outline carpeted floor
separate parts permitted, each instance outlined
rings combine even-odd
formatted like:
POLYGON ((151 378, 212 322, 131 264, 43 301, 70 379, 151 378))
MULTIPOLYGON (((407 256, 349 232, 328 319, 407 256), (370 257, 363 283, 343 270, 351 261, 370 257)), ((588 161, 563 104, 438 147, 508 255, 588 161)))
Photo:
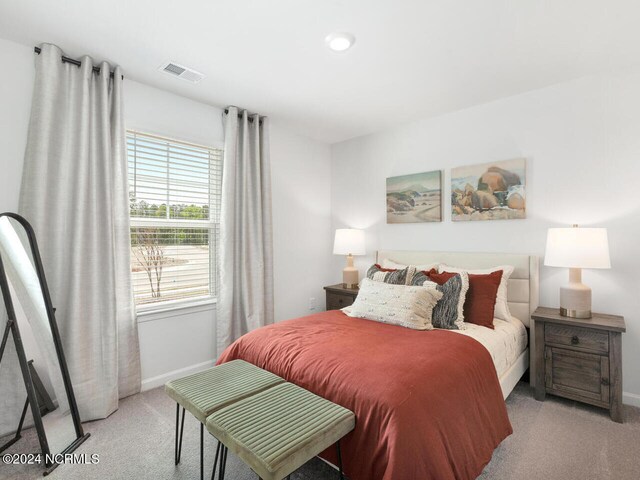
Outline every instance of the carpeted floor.
MULTIPOLYGON (((540 480, 636 480, 640 478, 640 409, 625 406, 625 423, 621 425, 611 421, 605 411, 549 396, 545 402, 536 402, 528 385, 519 384, 506 401, 514 433, 497 448, 490 463, 479 478, 483 480, 535 479, 540 480)), ((98 453, 100 457, 98 465, 62 465, 49 476, 52 480, 78 480, 199 479, 198 443, 199 435, 197 421, 187 414, 185 422, 185 438, 181 466, 175 467, 173 463, 175 405, 160 388, 122 400, 120 407, 109 419, 85 424, 85 429, 92 435, 77 451, 89 454, 98 453)), ((291 476, 296 480, 321 480, 337 478, 337 473, 316 458, 291 476)), ((40 478, 41 472, 38 466, 19 467, 3 465, 0 460, 0 479, 24 480, 40 478)), ((255 480, 256 476, 239 460, 230 454, 226 478, 230 480, 255 480)), ((29 430, 23 439, 11 448, 10 452, 37 452, 37 439, 33 430, 29 430)), ((205 446, 207 479, 210 474, 215 444, 210 436, 205 446)))

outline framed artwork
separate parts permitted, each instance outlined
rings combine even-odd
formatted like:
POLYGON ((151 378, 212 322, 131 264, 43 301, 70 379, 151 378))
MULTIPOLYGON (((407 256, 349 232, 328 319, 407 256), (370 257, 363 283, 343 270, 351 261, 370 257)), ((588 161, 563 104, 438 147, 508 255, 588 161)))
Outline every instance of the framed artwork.
POLYGON ((451 211, 452 221, 500 220, 505 219, 524 219, 526 215, 525 175, 526 169, 526 160, 522 158, 475 165, 453 168, 451 172, 451 211))
POLYGON ((387 178, 386 184, 387 224, 410 223, 438 222, 442 221, 442 179, 441 170, 427 172, 387 178))

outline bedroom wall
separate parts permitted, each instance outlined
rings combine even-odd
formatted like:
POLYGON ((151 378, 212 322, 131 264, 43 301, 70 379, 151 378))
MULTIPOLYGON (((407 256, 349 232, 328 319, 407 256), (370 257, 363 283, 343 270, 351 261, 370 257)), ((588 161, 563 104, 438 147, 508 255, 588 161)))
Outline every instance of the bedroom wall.
MULTIPOLYGON (((637 193, 640 169, 640 69, 580 79, 434 118, 401 125, 394 129, 336 144, 332 148, 332 216, 334 228, 347 226, 366 229, 368 255, 357 259, 362 273, 373 260, 376 249, 528 253, 543 257, 547 227, 577 224, 584 226, 608 227, 612 266, 611 270, 584 270, 583 279, 593 290, 593 311, 625 315, 628 332, 623 335, 623 378, 626 403, 640 405, 640 297, 638 293, 640 262, 637 239, 640 234, 640 198, 637 193), (527 219, 478 222, 450 222, 450 167, 507 159, 527 157, 527 219), (444 169, 444 222, 428 224, 386 225, 385 177, 426 171, 444 169)), ((558 287, 567 280, 568 270, 541 266, 540 305, 558 306, 558 287)), ((334 260, 335 269, 341 268, 342 258, 334 260)))
MULTIPOLYGON (((307 315, 309 298, 315 298, 319 310, 324 308, 323 286, 333 280, 331 266, 325 261, 312 261, 326 256, 331 234, 330 201, 330 149, 328 145, 292 134, 285 127, 272 123, 271 139, 273 198, 275 304, 276 320, 307 315), (302 221, 306 228, 299 228, 302 221)), ((215 304, 139 317, 139 327, 143 384, 145 389, 161 385, 169 379, 210 365, 218 355, 215 349, 215 304)), ((33 48, 0 39, 0 62, 12 66, 12 74, 3 76, 0 86, 0 142, 4 154, 0 160, 0 211, 16 211, 17 207, 30 110, 34 73, 33 48)), ((223 138, 220 108, 199 103, 127 79, 125 85, 125 117, 127 127, 205 144, 222 145, 223 138)))

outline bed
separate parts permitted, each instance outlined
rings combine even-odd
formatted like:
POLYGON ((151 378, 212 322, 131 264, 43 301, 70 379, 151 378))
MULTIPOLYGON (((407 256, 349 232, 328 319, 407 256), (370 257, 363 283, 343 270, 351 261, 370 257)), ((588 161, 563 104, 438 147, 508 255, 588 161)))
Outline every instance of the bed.
POLYGON ((398 263, 411 264, 418 264, 441 263, 471 269, 479 269, 488 268, 499 265, 514 265, 514 271, 508 282, 508 305, 512 316, 524 326, 528 336, 528 345, 509 366, 504 372, 497 371, 505 400, 511 392, 526 370, 529 369, 529 376, 532 387, 535 378, 534 363, 530 361, 529 352, 534 350, 534 336, 528 334, 532 331, 531 316, 538 306, 539 296, 539 274, 538 257, 528 255, 493 253, 443 252, 408 251, 387 250, 377 252, 376 262, 380 263, 385 259, 390 259, 398 263))
MULTIPOLYGON (((475 479, 489 461, 496 446, 512 432, 504 400, 528 366, 525 329, 537 302, 538 274, 536 257, 517 255, 385 251, 378 252, 377 261, 387 258, 405 264, 442 263, 472 269, 508 264, 515 266, 508 292, 509 307, 516 320, 496 324, 496 329, 490 333, 471 327, 462 332, 447 330, 420 331, 349 317, 340 311, 331 311, 285 321, 256 330, 240 338, 224 351, 218 363, 240 358, 281 376, 285 379, 349 409, 356 414, 356 429, 343 440, 343 456, 345 471, 351 480, 400 480, 404 479, 445 480, 475 479)), ((320 456, 334 464, 333 451, 326 451, 320 456)))

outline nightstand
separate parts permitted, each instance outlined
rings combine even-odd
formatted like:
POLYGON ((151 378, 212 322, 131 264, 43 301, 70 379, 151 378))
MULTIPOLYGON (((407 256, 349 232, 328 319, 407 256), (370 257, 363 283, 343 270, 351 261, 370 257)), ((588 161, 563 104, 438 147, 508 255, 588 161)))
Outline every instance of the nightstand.
POLYGON ((358 294, 359 288, 347 288, 343 286, 345 285, 341 283, 335 285, 327 286, 323 287, 326 292, 326 310, 334 310, 343 308, 352 305, 358 294))
POLYGON ((599 314, 594 313, 591 319, 578 319, 561 316, 556 308, 539 307, 532 316, 535 323, 535 356, 536 374, 535 399, 542 401, 548 393, 608 409, 613 420, 622 424, 622 366, 621 335, 626 329, 623 316, 599 314))

